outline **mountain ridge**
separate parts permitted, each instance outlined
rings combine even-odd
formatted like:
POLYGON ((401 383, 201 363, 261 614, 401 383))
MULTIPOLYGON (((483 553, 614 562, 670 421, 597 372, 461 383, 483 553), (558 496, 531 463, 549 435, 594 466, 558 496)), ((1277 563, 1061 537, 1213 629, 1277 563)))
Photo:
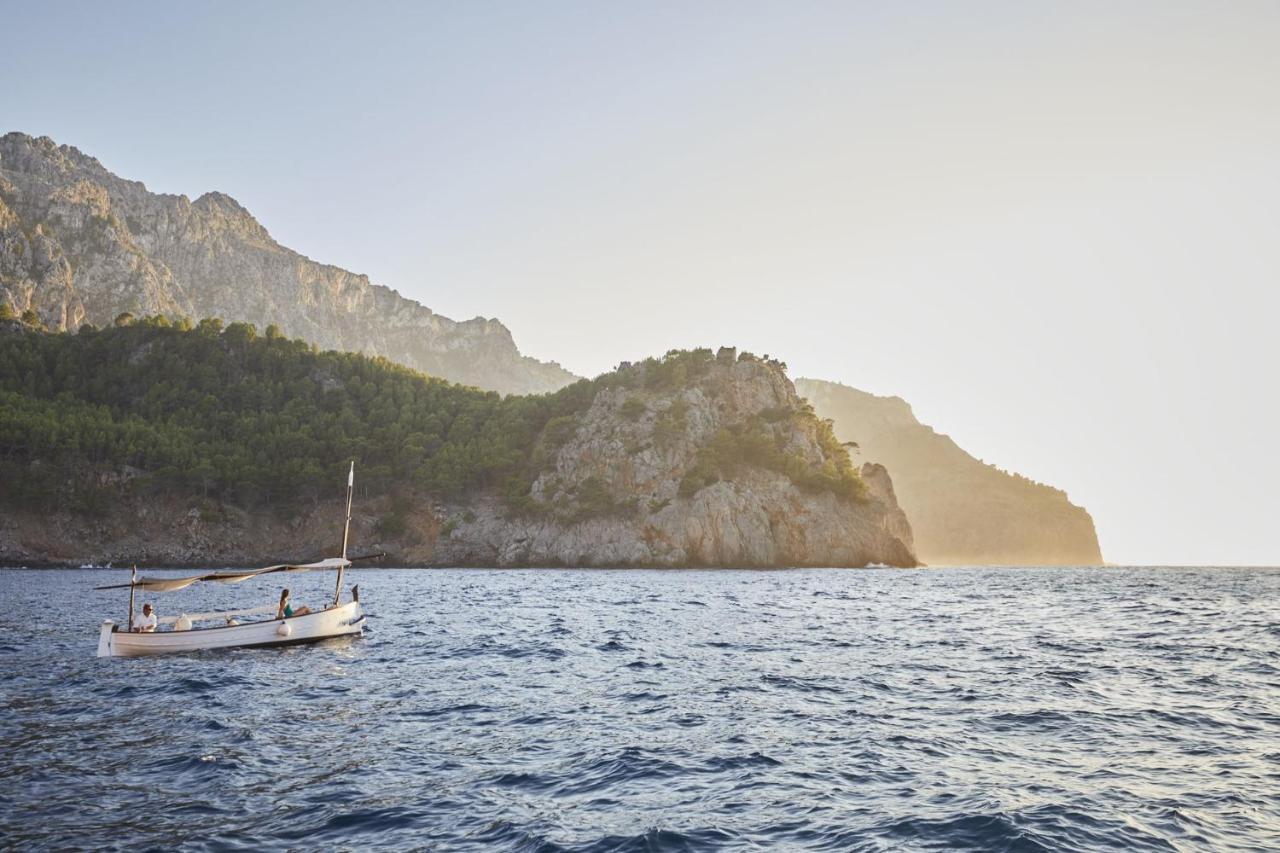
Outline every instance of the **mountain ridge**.
POLYGON ((50 329, 73 330, 86 321, 102 326, 121 313, 219 318, 280 327, 287 336, 303 338, 321 347, 380 355, 448 380, 505 393, 538 393, 555 390, 578 378, 554 362, 542 362, 520 353, 509 330, 495 319, 452 320, 363 275, 309 258, 278 243, 262 223, 234 198, 215 189, 196 197, 150 192, 143 183, 114 175, 97 159, 70 145, 59 145, 51 139, 13 132, 0 136, 0 300, 8 301, 17 313, 32 309, 50 329))

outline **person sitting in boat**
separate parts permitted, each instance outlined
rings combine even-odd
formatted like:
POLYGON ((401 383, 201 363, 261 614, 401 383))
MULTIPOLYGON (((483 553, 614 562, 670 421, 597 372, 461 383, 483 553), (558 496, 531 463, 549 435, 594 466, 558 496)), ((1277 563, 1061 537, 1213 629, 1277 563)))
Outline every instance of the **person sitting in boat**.
POLYGON ((290 603, 290 592, 287 588, 282 591, 278 608, 277 619, 295 616, 305 615, 311 612, 307 606, 301 606, 294 608, 290 603))
POLYGON ((158 622, 157 618, 150 603, 145 603, 142 609, 142 613, 135 617, 134 622, 132 627, 134 632, 153 632, 157 629, 158 622))

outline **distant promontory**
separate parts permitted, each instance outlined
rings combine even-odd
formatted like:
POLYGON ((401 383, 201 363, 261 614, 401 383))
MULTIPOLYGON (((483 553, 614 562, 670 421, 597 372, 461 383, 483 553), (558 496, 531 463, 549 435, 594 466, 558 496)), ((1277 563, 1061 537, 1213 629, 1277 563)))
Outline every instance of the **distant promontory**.
POLYGON ((1071 502, 1063 491, 1002 470, 973 457, 948 437, 917 421, 910 407, 902 398, 877 396, 839 384, 802 378, 796 381, 797 390, 811 401, 819 417, 830 419, 839 438, 859 444, 860 458, 883 465, 891 472, 901 505, 912 522, 919 559, 931 565, 1099 565, 1103 562, 1092 518, 1085 509, 1071 502))

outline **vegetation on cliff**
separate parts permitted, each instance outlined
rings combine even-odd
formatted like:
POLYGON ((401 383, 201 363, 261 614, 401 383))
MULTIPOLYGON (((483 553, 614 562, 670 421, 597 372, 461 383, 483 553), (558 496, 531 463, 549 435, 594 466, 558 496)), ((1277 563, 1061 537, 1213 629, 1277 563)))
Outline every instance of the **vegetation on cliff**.
MULTIPOLYGON (((550 509, 530 496, 530 485, 572 435, 597 394, 606 387, 658 392, 683 388, 706 373, 717 358, 709 349, 675 352, 543 395, 506 397, 429 377, 380 358, 328 351, 285 337, 273 326, 260 336, 253 325, 206 320, 197 324, 121 315, 113 327, 56 334, 38 331, 11 321, 0 323, 0 504, 18 508, 99 513, 121 494, 157 494, 214 500, 249 508, 263 506, 285 514, 300 503, 331 494, 347 459, 358 459, 363 489, 386 494, 403 487, 453 500, 480 491, 502 494, 513 510, 529 513, 550 509)), ((681 484, 691 494, 747 465, 783 472, 799 486, 851 498, 861 496, 862 482, 828 425, 803 406, 768 413, 746 424, 720 430, 701 452, 695 471, 681 484), (825 455, 820 464, 791 453, 763 427, 771 418, 802 421, 819 436, 825 455)), ((576 512, 586 516, 616 511, 618 505, 588 491, 577 496, 576 512)), ((664 411, 657 438, 684 430, 677 405, 664 411)), ((629 403, 623 417, 641 417, 643 403, 629 403)), ((728 359, 755 360, 729 351, 728 359)))

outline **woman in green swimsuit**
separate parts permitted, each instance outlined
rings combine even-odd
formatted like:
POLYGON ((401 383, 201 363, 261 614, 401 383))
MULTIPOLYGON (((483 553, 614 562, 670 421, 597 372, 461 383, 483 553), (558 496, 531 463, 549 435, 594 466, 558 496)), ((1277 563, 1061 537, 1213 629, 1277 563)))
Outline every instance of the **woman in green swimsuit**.
POLYGON ((277 619, 303 615, 310 613, 309 607, 301 606, 295 609, 289 602, 290 592, 287 588, 282 591, 278 608, 277 619))

